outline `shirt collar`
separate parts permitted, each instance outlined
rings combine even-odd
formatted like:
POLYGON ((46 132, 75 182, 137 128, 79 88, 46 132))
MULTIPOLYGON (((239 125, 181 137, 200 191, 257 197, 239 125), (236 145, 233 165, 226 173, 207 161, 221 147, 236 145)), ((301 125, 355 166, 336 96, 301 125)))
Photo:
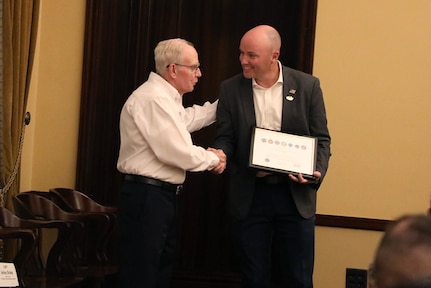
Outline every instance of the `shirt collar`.
MULTIPOLYGON (((282 84, 283 82, 282 66, 280 61, 277 60, 277 61, 279 68, 279 74, 278 79, 271 88, 278 84, 282 84)), ((257 87, 262 88, 264 88, 258 84, 255 80, 256 79, 252 78, 252 87, 257 88, 257 87)))
POLYGON ((149 80, 150 79, 153 81, 158 83, 159 87, 163 87, 162 88, 175 102, 182 103, 182 98, 177 89, 174 87, 160 75, 156 73, 152 72, 151 72, 149 76, 149 80))

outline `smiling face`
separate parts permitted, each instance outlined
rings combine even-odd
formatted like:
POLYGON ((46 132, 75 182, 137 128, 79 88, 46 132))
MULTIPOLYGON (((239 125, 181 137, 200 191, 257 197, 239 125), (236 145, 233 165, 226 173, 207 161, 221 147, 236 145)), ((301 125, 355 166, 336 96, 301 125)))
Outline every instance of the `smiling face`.
POLYGON ((274 77, 278 76, 278 68, 279 46, 277 38, 278 33, 272 27, 264 26, 258 26, 245 33, 241 40, 239 49, 240 53, 239 59, 243 70, 243 74, 245 78, 253 78, 261 85, 265 87, 269 79, 273 80, 274 77), (270 37, 273 33, 276 37, 270 37))

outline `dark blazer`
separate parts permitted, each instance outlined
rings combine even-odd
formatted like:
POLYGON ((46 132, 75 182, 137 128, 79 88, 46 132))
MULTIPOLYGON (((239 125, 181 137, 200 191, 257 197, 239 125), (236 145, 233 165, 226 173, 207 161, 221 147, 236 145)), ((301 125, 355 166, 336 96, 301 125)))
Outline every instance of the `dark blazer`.
MULTIPOLYGON (((249 159, 252 128, 256 126, 256 122, 253 97, 252 80, 244 78, 241 73, 221 83, 217 115, 217 136, 213 146, 224 151, 227 156, 228 186, 229 192, 229 210, 233 217, 240 219, 247 216, 252 200, 255 189, 256 170, 249 167, 249 159)), ((328 129, 324 102, 319 80, 311 75, 283 66, 283 98, 282 123, 281 128, 282 132, 318 137, 318 144, 316 164, 316 170, 322 173, 322 181, 326 173, 330 156, 330 137, 328 129)), ((314 217, 316 210, 316 192, 321 184, 299 184, 293 181, 287 181, 300 214, 305 218, 314 217)))

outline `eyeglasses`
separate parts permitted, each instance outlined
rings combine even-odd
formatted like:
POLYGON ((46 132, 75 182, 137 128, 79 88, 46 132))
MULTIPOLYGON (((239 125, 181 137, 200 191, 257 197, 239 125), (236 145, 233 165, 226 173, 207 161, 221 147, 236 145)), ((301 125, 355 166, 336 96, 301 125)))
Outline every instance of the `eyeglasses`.
POLYGON ((181 66, 189 68, 192 72, 196 73, 199 69, 200 71, 200 64, 194 65, 185 65, 176 63, 173 63, 169 64, 165 67, 167 68, 172 64, 179 66, 181 66))

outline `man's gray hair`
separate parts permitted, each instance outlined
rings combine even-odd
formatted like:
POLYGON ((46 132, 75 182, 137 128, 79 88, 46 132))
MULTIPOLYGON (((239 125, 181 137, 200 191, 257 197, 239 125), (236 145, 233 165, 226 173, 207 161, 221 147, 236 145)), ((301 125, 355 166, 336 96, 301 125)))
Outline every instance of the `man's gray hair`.
POLYGON ((194 45, 190 42, 186 40, 179 38, 173 38, 175 39, 170 39, 162 41, 158 43, 154 50, 155 64, 156 74, 163 75, 168 65, 174 63, 182 63, 183 57, 183 53, 182 53, 184 46, 188 45, 193 47, 194 45))

